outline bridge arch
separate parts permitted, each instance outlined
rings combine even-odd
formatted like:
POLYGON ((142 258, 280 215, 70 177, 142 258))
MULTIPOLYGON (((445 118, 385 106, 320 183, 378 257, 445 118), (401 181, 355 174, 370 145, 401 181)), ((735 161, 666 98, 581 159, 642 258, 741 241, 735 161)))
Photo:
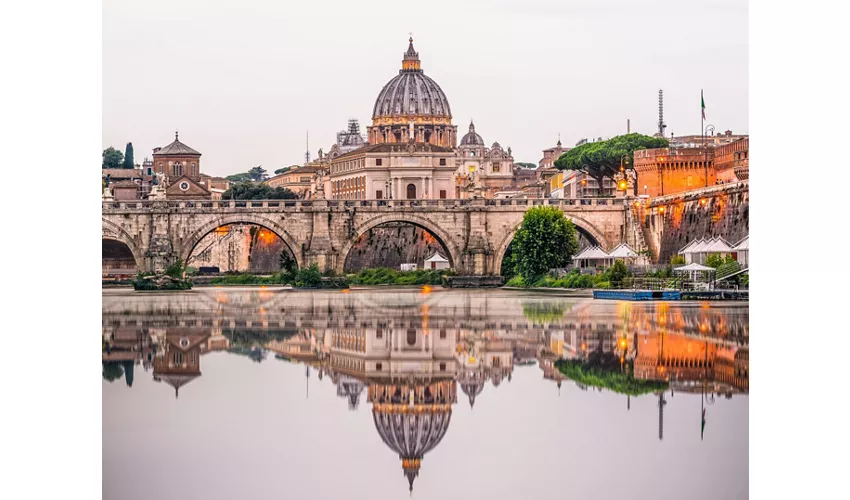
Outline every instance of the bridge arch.
POLYGON ((301 247, 298 243, 282 226, 271 219, 254 214, 246 213, 248 214, 234 214, 223 216, 201 226, 195 230, 184 240, 179 254, 183 262, 187 262, 192 252, 201 240, 207 235, 219 227, 236 224, 251 224, 263 227, 277 235, 289 249, 296 261, 299 268, 304 267, 304 261, 302 256, 301 247))
POLYGON ((448 255, 446 256, 452 269, 458 270, 457 266, 462 262, 457 258, 461 254, 449 234, 442 229, 433 221, 420 215, 409 213, 389 213, 368 220, 355 229, 353 237, 347 239, 341 248, 337 258, 335 269, 338 274, 343 274, 345 264, 348 254, 360 236, 373 228, 386 223, 406 223, 414 225, 428 231, 441 245, 448 255))
MULTIPOLYGON (((601 247, 606 251, 610 250, 611 246, 602 232, 591 223, 580 217, 569 215, 565 213, 565 216, 573 223, 577 230, 583 233, 592 243, 601 247)), ((498 275, 501 273, 501 268, 504 257, 506 255, 508 248, 512 242, 517 230, 523 224, 521 219, 508 233, 497 248, 495 255, 495 260, 493 270, 493 274, 498 275)))
POLYGON ((129 233, 117 224, 106 219, 102 219, 102 240, 110 240, 119 242, 127 246, 131 253, 135 262, 137 269, 143 269, 144 265, 144 255, 133 238, 129 233))

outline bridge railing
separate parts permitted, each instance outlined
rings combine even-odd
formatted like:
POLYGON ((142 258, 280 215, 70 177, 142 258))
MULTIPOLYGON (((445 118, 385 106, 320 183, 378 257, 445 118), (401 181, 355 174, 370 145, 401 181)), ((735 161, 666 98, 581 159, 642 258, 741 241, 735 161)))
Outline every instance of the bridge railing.
MULTIPOLYGON (((453 208, 470 206, 515 207, 548 206, 566 207, 583 206, 622 206, 625 201, 621 198, 594 198, 572 199, 528 198, 526 199, 426 199, 404 200, 393 199, 373 200, 327 200, 327 206, 337 208, 343 207, 376 208, 453 208)), ((288 208, 295 209, 313 206, 316 200, 302 200, 178 200, 162 201, 140 200, 118 201, 102 201, 103 212, 160 208, 177 209, 242 209, 265 208, 288 208)))

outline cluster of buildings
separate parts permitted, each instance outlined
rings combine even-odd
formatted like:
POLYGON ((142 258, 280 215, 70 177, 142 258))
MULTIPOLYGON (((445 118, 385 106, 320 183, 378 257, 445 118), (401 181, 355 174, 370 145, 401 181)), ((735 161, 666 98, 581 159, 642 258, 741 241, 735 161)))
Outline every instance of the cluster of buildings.
POLYGON ((229 187, 229 180, 201 173, 200 166, 201 153, 179 141, 177 132, 174 141, 164 147, 153 148, 153 160, 146 158, 141 166, 131 169, 102 169, 102 174, 104 189, 103 196, 104 200, 128 201, 142 199, 198 200, 218 200, 229 187))
MULTIPOLYGON (((288 188, 302 198, 323 197, 336 200, 396 199, 534 198, 545 197, 570 199, 622 195, 613 179, 605 179, 602 185, 582 172, 557 170, 553 163, 571 148, 563 146, 560 139, 554 147, 545 149, 536 169, 523 168, 515 164, 511 148, 494 141, 489 147, 471 120, 463 136, 454 123, 448 97, 437 83, 425 74, 411 38, 397 75, 390 79, 379 92, 373 106, 371 124, 362 135, 358 120, 350 119, 346 129, 337 133, 336 141, 325 153, 321 148, 312 162, 308 151, 305 164, 263 181, 271 186, 288 188)), ((651 197, 676 193, 711 185, 748 179, 748 135, 734 135, 731 131, 715 135, 713 130, 710 135, 672 137, 670 147, 634 152, 637 193, 651 197)), ((200 171, 200 153, 180 142, 175 133, 175 140, 167 146, 154 149, 153 158, 136 169, 104 169, 103 175, 108 187, 103 197, 121 200, 163 196, 169 199, 218 199, 228 186, 226 179, 204 175, 200 171)), ((665 130, 660 125, 658 137, 665 130)))

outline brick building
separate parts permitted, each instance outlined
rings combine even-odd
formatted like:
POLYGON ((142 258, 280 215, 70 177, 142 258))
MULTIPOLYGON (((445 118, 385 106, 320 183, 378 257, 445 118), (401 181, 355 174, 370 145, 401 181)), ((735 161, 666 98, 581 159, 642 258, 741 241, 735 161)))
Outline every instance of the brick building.
POLYGON ((714 156, 714 148, 700 148, 660 148, 634 151, 634 165, 637 175, 637 185, 638 194, 646 194, 652 197, 673 194, 716 184, 716 176, 713 164, 714 156))
POLYGON ((716 147, 714 153, 714 167, 716 171, 717 180, 725 183, 748 179, 748 161, 749 139, 746 137, 742 139, 716 147))

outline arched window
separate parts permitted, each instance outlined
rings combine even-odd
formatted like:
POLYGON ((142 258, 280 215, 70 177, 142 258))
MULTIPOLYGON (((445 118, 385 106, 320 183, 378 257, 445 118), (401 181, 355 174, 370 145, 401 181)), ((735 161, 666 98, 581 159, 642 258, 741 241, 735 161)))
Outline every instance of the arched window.
POLYGON ((412 183, 407 185, 407 199, 416 199, 416 188, 415 184, 412 183))
POLYGON ((416 343, 416 330, 414 329, 409 329, 408 328, 406 337, 407 343, 410 346, 414 346, 416 343))
POLYGON ((181 176, 182 174, 182 164, 176 161, 173 165, 172 172, 174 176, 181 176))

